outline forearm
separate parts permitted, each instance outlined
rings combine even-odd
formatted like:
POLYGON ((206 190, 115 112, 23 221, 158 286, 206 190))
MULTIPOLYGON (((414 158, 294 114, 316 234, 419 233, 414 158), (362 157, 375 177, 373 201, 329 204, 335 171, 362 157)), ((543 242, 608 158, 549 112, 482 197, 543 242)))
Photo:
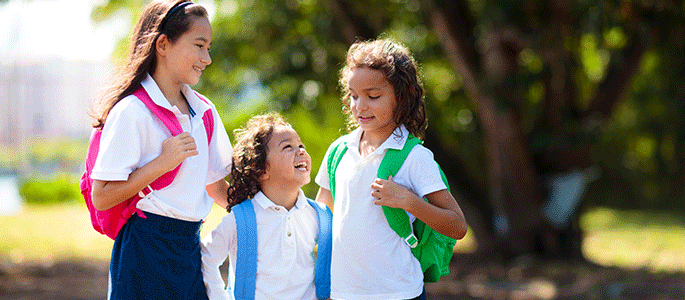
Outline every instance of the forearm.
POLYGON ((428 202, 415 195, 413 200, 409 202, 409 207, 407 207, 407 211, 422 221, 431 228, 442 234, 455 239, 460 239, 465 236, 467 229, 467 225, 463 213, 454 199, 447 190, 442 190, 427 195, 428 202))
POLYGON ((318 193, 317 191, 316 201, 327 205, 331 211, 333 211, 334 203, 332 195, 330 190, 323 188, 320 187, 318 193))
POLYGON ((201 247, 201 269, 203 274, 203 278, 209 299, 229 299, 229 296, 225 289, 225 283, 220 273, 219 266, 224 263, 228 255, 228 248, 222 234, 218 228, 203 239, 201 247))
POLYGON ((156 159, 133 171, 125 181, 111 181, 93 180, 92 199, 94 207, 99 210, 103 211, 115 206, 120 203, 132 197, 151 183, 165 173, 159 161, 156 159))
POLYGON ((207 185, 206 189, 210 197, 213 198, 215 203, 221 207, 225 209, 228 205, 227 195, 228 191, 228 184, 225 179, 221 179, 211 184, 207 185))

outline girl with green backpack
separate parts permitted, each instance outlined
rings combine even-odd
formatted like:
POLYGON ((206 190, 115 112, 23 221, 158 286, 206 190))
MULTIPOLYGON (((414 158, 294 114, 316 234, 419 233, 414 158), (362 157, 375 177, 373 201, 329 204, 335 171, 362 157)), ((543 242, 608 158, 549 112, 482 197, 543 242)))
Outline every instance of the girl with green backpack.
POLYGON ((416 63, 405 47, 387 39, 355 43, 349 49, 345 66, 341 72, 344 110, 349 114, 349 128, 354 130, 336 141, 329 147, 315 180, 320 187, 316 200, 324 203, 333 209, 333 244, 331 268, 331 299, 425 299, 424 281, 434 281, 446 273, 445 260, 448 265, 455 239, 464 238, 467 228, 463 213, 448 189, 441 171, 434 159, 432 152, 420 144, 427 126, 423 88, 418 75, 416 63), (439 261, 443 268, 436 273, 423 261, 439 261), (444 254, 424 253, 423 248, 441 248, 444 254), (435 259, 424 259, 431 254, 435 259), (427 242, 431 247, 423 247, 427 242))

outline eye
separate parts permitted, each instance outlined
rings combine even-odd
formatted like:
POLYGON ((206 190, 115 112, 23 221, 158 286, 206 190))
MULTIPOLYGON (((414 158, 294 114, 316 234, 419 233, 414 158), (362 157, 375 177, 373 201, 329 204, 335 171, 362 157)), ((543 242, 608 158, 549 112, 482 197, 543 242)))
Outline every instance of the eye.
POLYGON ((305 149, 305 146, 302 144, 300 144, 299 147, 301 149, 305 149))
POLYGON ((290 148, 292 148, 292 146, 288 144, 289 145, 285 145, 283 148, 283 150, 290 148))
POLYGON ((369 96, 370 99, 374 100, 380 98, 380 96, 369 96))

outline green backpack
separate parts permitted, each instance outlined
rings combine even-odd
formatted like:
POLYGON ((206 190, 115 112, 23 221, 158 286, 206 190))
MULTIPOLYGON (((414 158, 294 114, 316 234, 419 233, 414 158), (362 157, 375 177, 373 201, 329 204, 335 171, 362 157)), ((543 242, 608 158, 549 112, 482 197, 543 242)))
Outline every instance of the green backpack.
MULTIPOLYGON (((390 226, 397 234, 405 240, 411 249, 413 254, 420 263, 424 276, 424 282, 435 282, 449 273, 449 264, 453 254, 453 250, 456 240, 441 234, 431 228, 417 218, 413 223, 413 233, 408 214, 402 209, 383 206, 382 208, 390 226)), ((391 175, 395 176, 411 151, 418 144, 423 144, 420 140, 410 134, 402 150, 388 149, 381 163, 377 174, 378 178, 386 179, 391 175)), ((331 144, 331 150, 327 158, 327 162, 331 195, 335 196, 335 172, 339 163, 348 148, 342 137, 331 144)), ((449 191, 449 185, 443 172, 440 168, 442 178, 449 191)))

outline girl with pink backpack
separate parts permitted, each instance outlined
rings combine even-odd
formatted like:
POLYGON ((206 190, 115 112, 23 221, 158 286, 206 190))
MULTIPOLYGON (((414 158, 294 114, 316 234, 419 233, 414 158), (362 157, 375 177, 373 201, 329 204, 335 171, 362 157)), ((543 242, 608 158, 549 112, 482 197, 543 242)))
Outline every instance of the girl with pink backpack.
POLYGON ((227 134, 213 104, 188 87, 198 83, 203 70, 211 63, 209 49, 212 39, 212 29, 205 9, 200 5, 180 0, 155 0, 147 5, 134 31, 129 57, 108 92, 104 96, 97 112, 86 171, 82 180, 82 188, 91 212, 91 219, 95 228, 116 240, 112 251, 108 299, 207 299, 202 277, 199 234, 201 223, 209 213, 213 202, 226 208, 228 183, 223 179, 231 169, 232 148, 227 134))

